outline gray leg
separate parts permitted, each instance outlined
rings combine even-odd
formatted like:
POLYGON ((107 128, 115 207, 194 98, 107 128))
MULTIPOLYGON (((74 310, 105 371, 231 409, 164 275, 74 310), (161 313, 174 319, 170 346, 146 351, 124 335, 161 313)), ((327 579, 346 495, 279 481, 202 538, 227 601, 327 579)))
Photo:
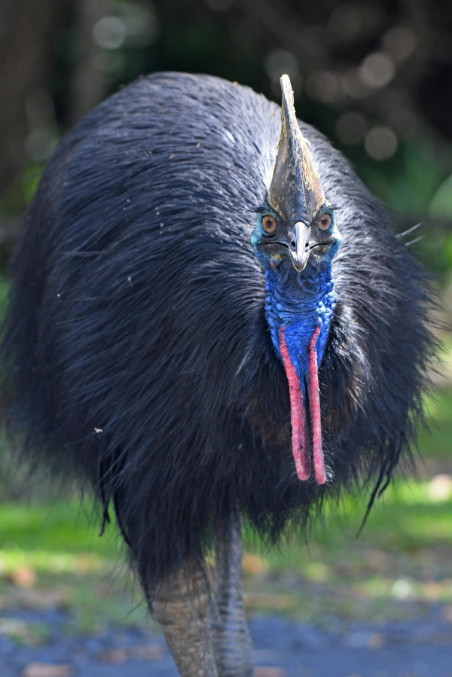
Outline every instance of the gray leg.
POLYGON ((153 604, 153 615, 161 627, 180 673, 181 677, 218 677, 211 638, 211 603, 208 584, 205 574, 200 567, 193 563, 189 563, 184 569, 166 577, 159 585, 156 591, 153 604))
POLYGON ((215 570, 216 580, 215 599, 212 612, 212 638, 218 672, 219 677, 249 677, 253 674, 252 661, 252 648, 245 615, 242 591, 242 570, 243 548, 240 522, 239 517, 232 519, 228 529, 220 535, 217 547, 216 565, 215 570))

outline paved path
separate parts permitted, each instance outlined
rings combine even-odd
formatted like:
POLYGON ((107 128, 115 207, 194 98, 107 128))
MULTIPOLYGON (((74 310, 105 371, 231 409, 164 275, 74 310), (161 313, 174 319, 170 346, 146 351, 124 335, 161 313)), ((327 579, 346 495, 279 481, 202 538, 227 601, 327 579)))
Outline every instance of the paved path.
MULTIPOLYGON (((445 618, 440 605, 432 605, 428 615, 422 619, 400 624, 365 625, 345 627, 340 621, 328 632, 277 617, 252 618, 250 623, 257 677, 452 677, 452 623, 445 618)), ((178 677, 170 655, 161 636, 144 628, 110 629, 94 637, 67 634, 63 629, 69 618, 68 612, 59 610, 37 611, 11 611, 3 613, 0 625, 0 677, 178 677), (1 631, 10 623, 44 624, 50 631, 43 644, 34 647, 20 646, 1 631)))

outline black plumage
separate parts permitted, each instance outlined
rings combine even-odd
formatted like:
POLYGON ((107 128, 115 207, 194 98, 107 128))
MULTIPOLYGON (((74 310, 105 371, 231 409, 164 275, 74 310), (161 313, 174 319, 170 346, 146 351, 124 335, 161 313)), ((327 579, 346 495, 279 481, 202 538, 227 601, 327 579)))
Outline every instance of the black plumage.
POLYGON ((289 519, 301 525, 324 498, 373 479, 383 484, 414 439, 431 344, 427 313, 429 300, 424 273, 401 241, 394 237, 387 216, 338 151, 318 132, 302 123, 327 199, 334 205, 342 242, 333 270, 338 300, 320 373, 324 451, 330 478, 325 486, 297 479, 290 450, 290 411, 287 378, 271 342, 264 312, 265 278, 250 239, 270 183, 281 126, 280 108, 247 88, 212 77, 168 73, 141 78, 96 108, 63 140, 47 168, 27 216, 24 234, 11 268, 12 289, 6 334, 9 397, 14 404, 9 417, 24 435, 27 453, 41 455, 89 480, 106 510, 112 504, 150 600, 157 581, 191 557, 201 560, 214 535, 233 514, 244 514, 263 535, 276 539, 289 519))

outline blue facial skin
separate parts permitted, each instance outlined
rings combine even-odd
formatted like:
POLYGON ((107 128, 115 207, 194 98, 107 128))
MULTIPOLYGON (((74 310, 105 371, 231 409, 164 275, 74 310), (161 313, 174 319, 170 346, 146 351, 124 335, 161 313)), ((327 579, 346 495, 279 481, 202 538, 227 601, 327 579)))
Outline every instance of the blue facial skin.
MULTIPOLYGON (((281 360, 280 343, 280 331, 284 325, 288 350, 304 391, 309 373, 309 351, 310 343, 316 327, 320 324, 321 329, 317 342, 318 365, 320 365, 325 350, 331 321, 337 301, 332 272, 332 261, 339 248, 341 237, 334 221, 334 211, 326 210, 332 219, 332 224, 326 233, 322 232, 322 239, 333 243, 322 248, 322 253, 317 247, 312 250, 305 268, 300 273, 295 270, 287 249, 287 255, 282 247, 278 249, 278 253, 269 253, 271 248, 262 246, 262 242, 270 242, 270 237, 264 233, 262 225, 262 215, 270 214, 279 219, 272 210, 267 210, 261 214, 251 240, 258 258, 266 270, 266 299, 265 312, 275 350, 281 360)), ((315 234, 315 224, 311 232, 315 234)))

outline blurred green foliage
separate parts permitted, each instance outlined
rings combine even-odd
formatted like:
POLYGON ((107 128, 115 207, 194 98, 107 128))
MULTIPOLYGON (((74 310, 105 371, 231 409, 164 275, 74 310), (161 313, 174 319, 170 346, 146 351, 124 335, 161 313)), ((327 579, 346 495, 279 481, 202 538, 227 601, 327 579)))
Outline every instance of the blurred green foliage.
MULTIPOLYGON (((38 93, 27 100, 29 132, 25 140, 30 165, 0 198, 0 222, 21 213, 31 200, 43 167, 59 138, 95 103, 142 74, 160 70, 180 70, 211 73, 246 84, 279 101, 278 77, 283 70, 291 75, 297 97, 297 109, 301 118, 319 128, 345 153, 367 185, 390 209, 399 232, 422 220, 422 239, 415 251, 434 273, 443 279, 452 266, 452 150, 431 127, 415 105, 415 74, 421 58, 428 59, 428 51, 416 52, 415 47, 423 39, 407 8, 390 7, 379 1, 354 5, 344 3, 275 8, 262 7, 260 12, 230 0, 170 0, 164 2, 145 0, 111 0, 74 3, 64 0, 49 48, 47 75, 38 93), (382 154, 379 140, 389 139, 389 147, 382 154), (371 134, 377 133, 373 143, 368 142, 371 134), (294 24, 290 31, 287 15, 294 24), (292 39, 297 32, 303 39, 292 39)), ((425 14, 431 30, 447 28, 439 8, 436 16, 425 14)), ((440 110, 448 104, 441 99, 440 110)))

